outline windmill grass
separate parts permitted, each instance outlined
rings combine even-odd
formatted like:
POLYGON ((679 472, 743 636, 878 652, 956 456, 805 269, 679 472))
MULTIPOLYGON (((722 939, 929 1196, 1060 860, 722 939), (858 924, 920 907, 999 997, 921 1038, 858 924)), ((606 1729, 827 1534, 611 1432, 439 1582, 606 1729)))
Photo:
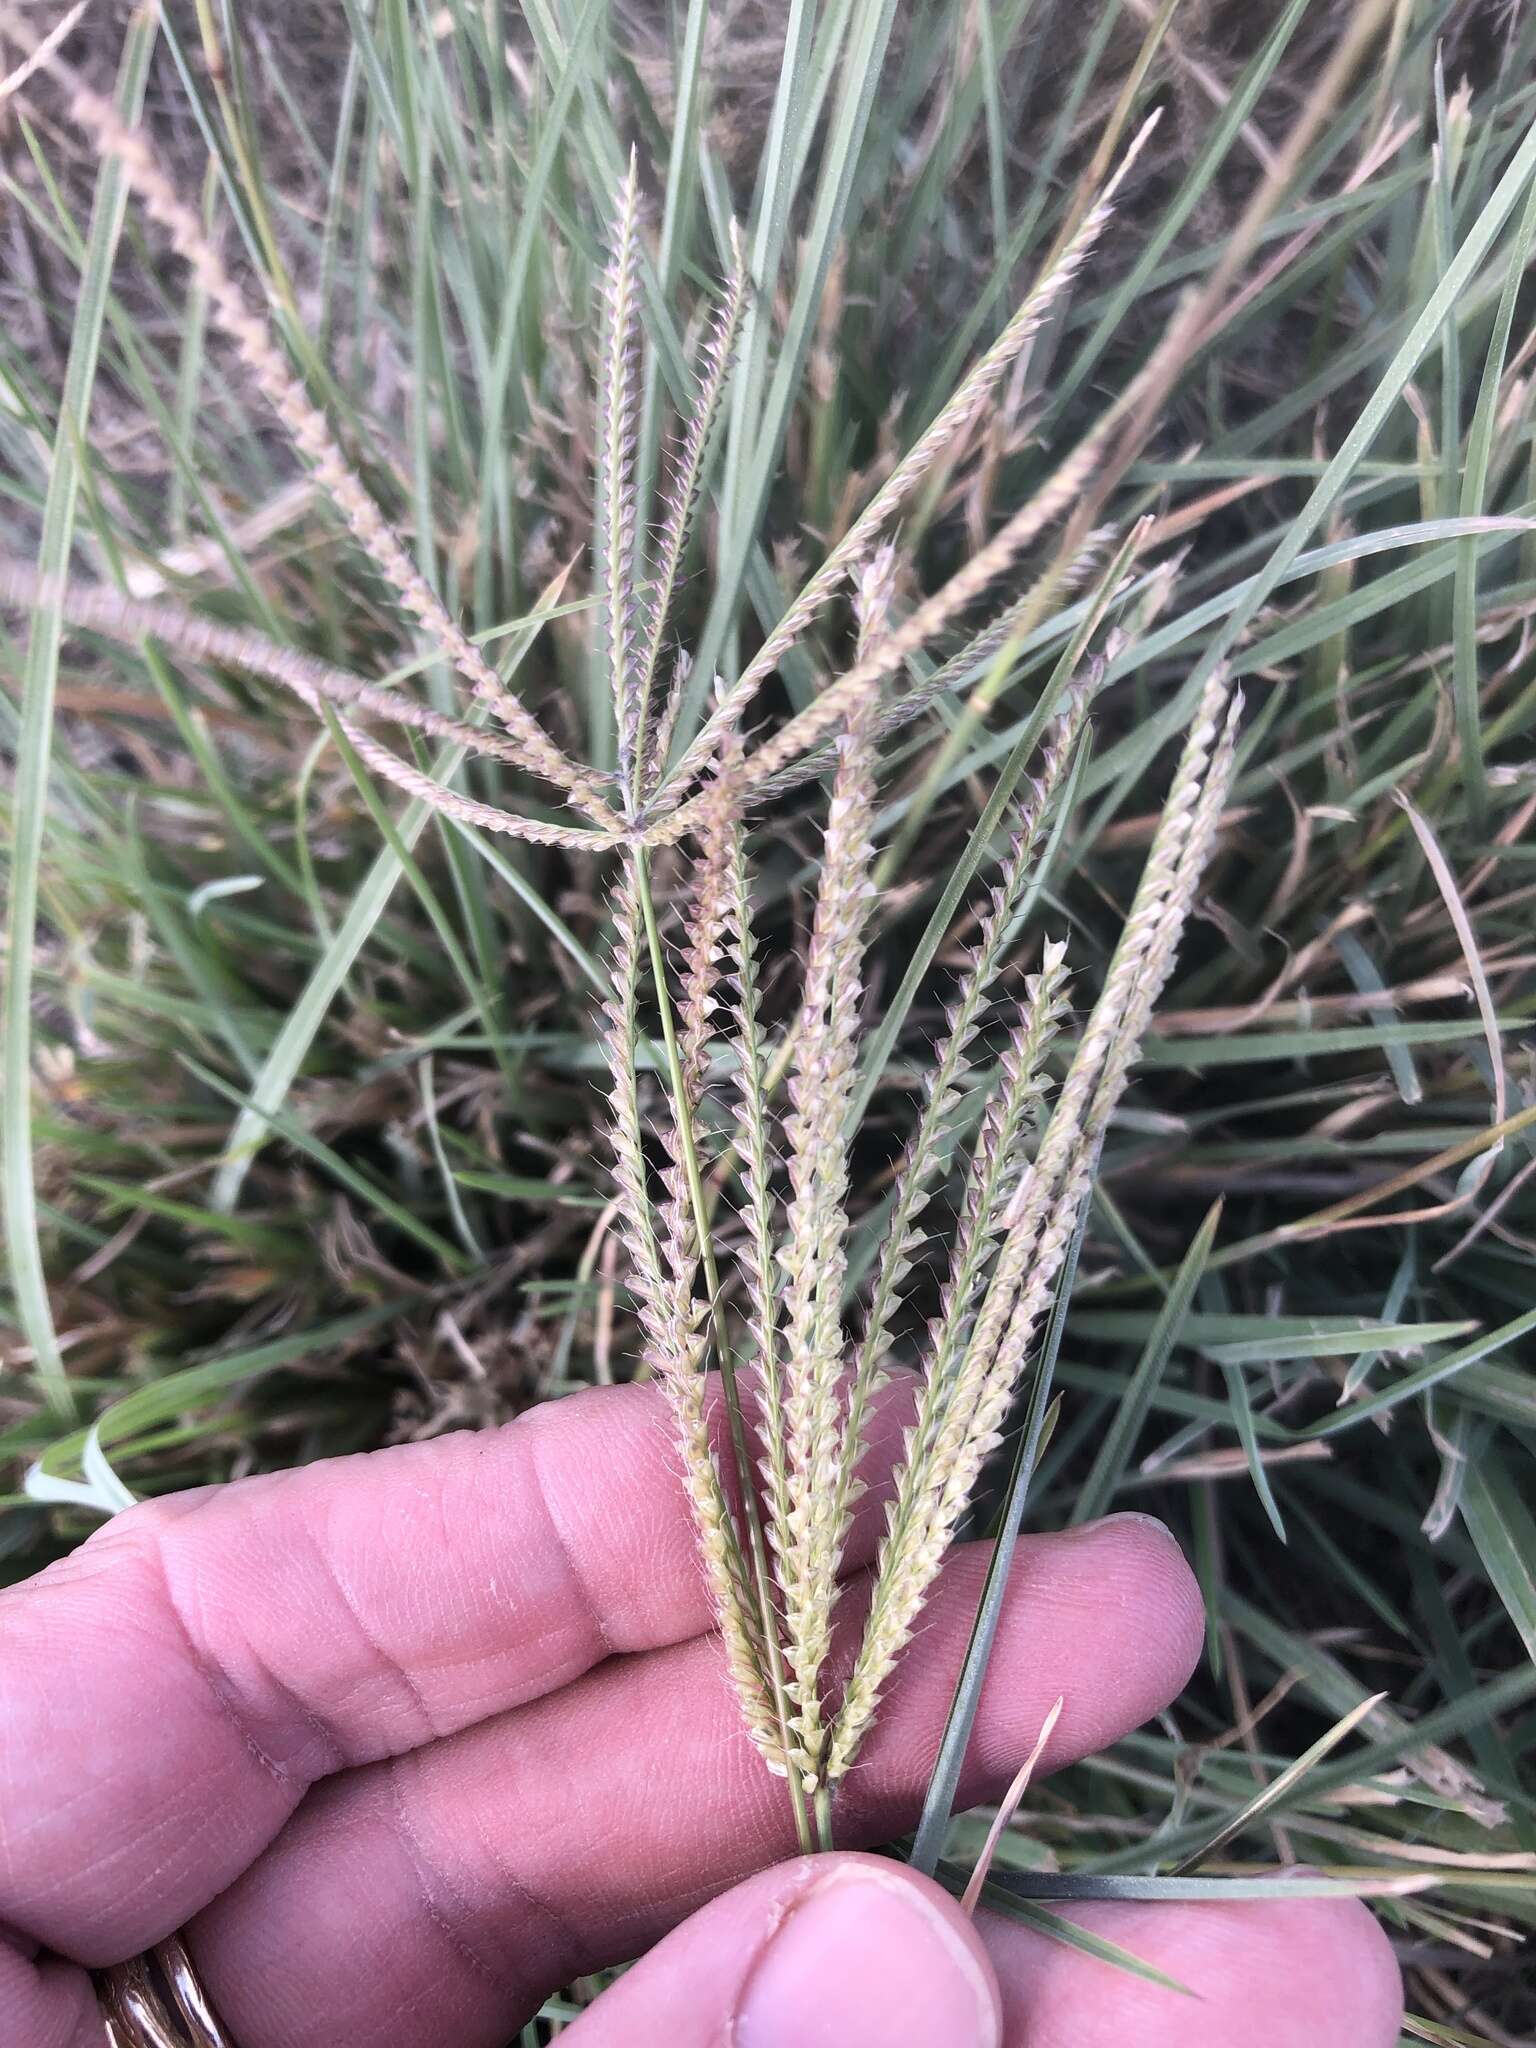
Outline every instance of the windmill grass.
MULTIPOLYGON (((679 571, 692 537, 709 443, 749 294, 734 230, 735 265, 701 355, 652 556, 638 486, 642 367, 639 168, 632 154, 613 225, 596 396, 594 571, 618 749, 617 810, 599 776, 569 761, 448 616, 238 287, 146 136, 42 47, 39 60, 66 82, 69 112, 165 229, 261 392, 360 545, 502 728, 483 750, 475 730, 329 668, 159 610, 10 573, 0 595, 55 604, 69 620, 122 634, 161 628, 184 653, 220 653, 285 683, 314 711, 334 701, 512 762, 559 786, 599 833, 498 816, 405 765, 351 723, 337 722, 359 759, 445 814, 557 845, 624 843, 607 1024, 615 1170, 649 1372, 667 1391, 728 1662, 750 1733, 771 1768, 787 1778, 803 1839, 811 1797, 823 1846, 831 1846, 831 1792, 848 1772, 1001 1428, 1086 1195, 1096 1155, 1192 906, 1233 774, 1232 725, 1216 739, 1228 688, 1214 683, 1202 698, 1123 938, 1033 1162, 1024 1144, 1066 978, 1061 949, 1048 949, 1001 1066, 1001 1101, 971 1157, 965 1218, 895 1491, 862 1648, 836 1713, 825 1698, 832 1628, 871 1395, 880 1382, 918 1219, 943 1164, 969 1049, 1001 968, 1031 858, 1082 723, 1076 710, 1050 751, 956 1004, 923 1119, 898 1179, 892 1247, 879 1272, 870 1324, 852 1360, 843 1323, 865 931, 872 907, 879 687, 968 609, 1063 505, 1054 482, 899 626, 892 620, 897 552, 878 536, 967 431, 1109 219, 1108 194, 1086 208, 999 337, 804 590, 669 774, 677 690, 655 703, 679 571), (841 724, 780 1135, 788 1188, 776 1205, 767 1166, 770 1086, 752 990, 750 874, 740 842, 753 791, 841 724), (705 1190, 701 1121, 721 977, 734 981, 756 1207, 752 1413, 744 1399, 705 1190), (851 581, 856 637, 853 665, 772 739, 749 751, 737 737, 752 697, 828 598, 851 581), (682 989, 672 996, 649 884, 646 848, 687 831, 699 840, 682 989), (671 1081, 660 1204, 652 1201, 637 1087, 643 925, 671 1081), (711 1361, 726 1383, 737 1511, 710 1448, 703 1387, 711 1361), (720 755, 707 786, 665 812, 667 788, 685 789, 711 748, 720 755)), ((1008 619, 971 638, 969 659, 997 644, 1008 619)))
POLYGON ((1048 1527, 1121 1505, 1157 1507, 1192 1545, 1211 1613, 1209 1660, 1178 1719, 1053 1782, 998 1840, 991 1892, 1015 1901, 1206 1883, 1298 1856, 1371 1892, 1409 1957, 1425 2030, 1520 2039, 1534 2023, 1508 1942, 1530 1920, 1529 1143, 1529 540, 1527 23, 1445 0, 1349 10, 1296 0, 1263 25, 1131 7, 1063 43, 1025 6, 964 10, 817 10, 800 50, 746 54, 697 7, 667 36, 608 6, 530 8, 509 68, 473 8, 338 24, 329 100, 245 10, 135 16, 114 92, 111 38, 62 43, 14 85, 5 190, 41 288, 7 300, 3 581, 14 753, 4 1181, 14 1321, 0 1423, 16 1476, 0 1517, 8 1570, 39 1562, 127 1496, 504 1413, 592 1379, 654 1369, 670 1388, 684 1478, 750 1726, 815 1832, 921 1602, 922 1576, 953 1531, 1005 1519, 996 1431, 1061 1397, 1015 1512, 1048 1527), (828 1596, 881 1374, 916 1404, 874 1618, 849 1667, 825 1655, 828 1596), (182 156, 160 193, 116 184, 146 98, 149 131, 182 156), (1163 989, 1188 867, 1205 833, 1221 852, 1163 989), (841 1247, 837 1290, 794 1259, 794 1218, 841 1247), (639 1147, 621 1218, 603 1160, 625 1120, 639 1147), (594 1064, 593 1001, 627 1050, 609 1091, 594 1064), (1248 699, 1226 800, 1225 677, 1248 699), (722 1434, 696 1365, 735 1377, 722 1434), (633 160, 629 277, 612 275, 633 160))

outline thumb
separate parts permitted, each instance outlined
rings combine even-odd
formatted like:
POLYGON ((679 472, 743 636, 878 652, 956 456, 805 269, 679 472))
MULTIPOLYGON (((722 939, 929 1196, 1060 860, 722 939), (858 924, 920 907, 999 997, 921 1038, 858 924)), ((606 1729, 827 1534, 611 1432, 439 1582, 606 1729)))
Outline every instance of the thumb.
POLYGON ((806 1857, 761 1874, 716 1900, 678 1928, 606 1994, 561 2038, 573 2048, 711 2048, 726 2040, 736 2048, 891 2048, 997 2048, 1001 2038, 1000 2001, 992 1967, 967 1918, 936 1885, 887 1860, 851 1854, 806 1857))

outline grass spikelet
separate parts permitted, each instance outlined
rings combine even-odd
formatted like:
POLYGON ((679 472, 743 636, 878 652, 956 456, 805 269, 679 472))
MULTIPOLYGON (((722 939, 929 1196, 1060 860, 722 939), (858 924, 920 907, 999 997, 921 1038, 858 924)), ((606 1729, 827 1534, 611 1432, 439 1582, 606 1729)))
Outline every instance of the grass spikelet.
POLYGON ((931 677, 897 694, 882 715, 880 734, 882 740, 899 731, 979 675, 984 674, 1009 645, 1039 621, 1052 600, 1059 602, 1100 570, 1116 536, 1111 528, 1092 533, 1065 569, 1053 566, 936 667, 931 677))
POLYGON ((446 816, 487 831, 573 851, 598 852, 621 843, 616 815, 604 808, 611 830, 560 824, 482 802, 440 782, 380 744, 344 713, 348 709, 509 765, 527 766, 521 745, 481 726, 472 726, 303 651, 286 647, 249 629, 223 626, 166 600, 136 601, 109 589, 44 579, 26 565, 0 561, 0 608, 23 609, 42 602, 57 604, 68 624, 132 647, 145 638, 157 640, 188 662, 214 664, 281 685, 318 716, 326 705, 340 711, 339 725, 363 762, 381 779, 446 816))
POLYGON ((644 1361, 667 1395, 673 1415, 686 1487, 700 1538, 700 1551, 733 1683, 750 1736, 772 1770, 785 1771, 784 1747, 772 1701, 769 1668, 752 1578, 710 1440, 706 1404, 707 1302, 698 1298, 696 1283, 700 1258, 674 1116, 667 1124, 669 1161, 660 1233, 650 1195, 638 1090, 642 914, 638 865, 632 862, 615 890, 611 992, 606 1005, 606 1035, 610 1081, 610 1135, 621 1220, 644 1338, 644 1361))
POLYGON ((730 918, 735 846, 735 792, 730 773, 723 768, 713 781, 701 824, 699 854, 694 866, 692 898, 688 911, 680 1021, 681 1064, 689 1110, 696 1113, 703 1096, 708 1064, 708 1051, 730 918))
MULTIPOLYGON (((1010 939, 1016 914, 1084 729, 1088 698, 1077 692, 1044 753, 1039 774, 1015 822, 1012 840, 948 1018, 948 1030, 924 1079, 925 1103, 898 1174, 849 1397, 849 1416, 837 1498, 839 1543, 856 1490, 856 1465, 862 1449, 866 1408, 877 1384, 900 1294, 922 1239, 921 1220, 949 1159, 968 1061, 1010 939)), ((1054 1026, 1058 988, 1065 975, 1060 954, 1048 945, 1039 1009, 1032 1035, 1026 1026, 1026 1045, 1010 1050, 1033 1073, 1054 1026)), ((982 1144, 994 1114, 989 1106, 982 1144)))
MULTIPOLYGON (((692 403, 675 457, 654 550, 655 568, 644 593, 645 627, 638 663, 637 692, 643 726, 666 641, 666 634, 703 492, 705 467, 736 350, 747 305, 747 275, 734 223, 732 227, 732 263, 724 293, 698 354, 692 403)), ((663 770, 676 713, 675 702, 652 749, 647 767, 647 787, 663 770)))
POLYGON ((663 1289, 663 1276, 649 1191, 637 1076, 640 1070, 639 1008, 641 976, 639 883, 631 865, 615 885, 612 904, 613 920, 610 991, 604 1006, 609 1098, 608 1134, 613 1154, 612 1174, 618 1201, 620 1223, 635 1279, 637 1306, 643 1322, 656 1314, 663 1289))
MULTIPOLYGON (((912 494, 941 460, 951 459, 1026 346, 1069 289, 1111 217, 1115 195, 1150 135, 1154 122, 1149 122, 1135 139, 1116 172, 1066 243, 1054 252, 991 347, 976 362, 963 381, 789 607, 680 761, 668 787, 679 789, 705 769, 720 728, 740 724, 758 691, 829 601, 857 570, 912 494)), ((841 723, 840 709, 830 723, 841 723)))
MULTIPOLYGON (((931 675, 920 681, 897 685, 882 704, 877 723, 877 741, 884 743, 952 694, 985 673, 997 657, 1043 616, 1048 601, 1065 596, 1101 567, 1107 544, 1113 537, 1107 530, 1094 534, 1064 570, 1050 569, 936 666, 931 675)), ((754 784, 753 802, 766 804, 825 773, 830 753, 824 742, 811 745, 801 757, 754 784)))
POLYGON ((212 664, 281 685, 314 711, 323 700, 514 765, 523 765, 522 749, 493 731, 471 726, 416 701, 402 691, 376 684, 304 651, 289 647, 247 628, 226 626, 166 599, 136 600, 109 588, 41 578, 29 565, 0 559, 0 608, 25 610, 44 603, 57 605, 69 625, 130 647, 149 637, 190 662, 212 664))
POLYGON ((967 1173, 960 1226, 938 1315, 931 1321, 917 1418, 909 1429, 877 1568, 875 1590, 856 1661, 837 1714, 826 1774, 837 1784, 853 1765, 901 1649, 908 1639, 947 1543, 928 1526, 939 1430, 966 1392, 955 1383, 977 1300, 1002 1230, 1009 1199, 1024 1168, 1023 1148, 1043 1091, 1044 1059, 1066 1011, 1065 946, 1058 942, 1046 944, 1040 972, 1027 984, 1026 998, 1000 1066, 1000 1084, 989 1100, 967 1173))
POLYGON ((342 728, 366 765, 383 780, 441 814, 480 829, 533 843, 579 852, 601 852, 619 843, 617 835, 530 817, 467 796, 428 775, 343 719, 342 728))
MULTIPOLYGON (((746 1292, 750 1380, 756 1399, 760 1468, 771 1527, 787 1528, 790 1515, 778 1333, 779 1302, 767 1054, 761 1025, 749 870, 740 823, 733 819, 729 831, 726 902, 728 965, 735 992, 732 1008, 734 1066, 738 1099, 736 1149, 741 1171, 745 1233, 740 1262, 746 1292)), ((730 746, 723 772, 729 774, 739 759, 739 747, 730 746)))
POLYGON ((842 1363, 841 1301, 846 1267, 848 1160, 844 1131, 855 1078, 863 935, 872 897, 873 728, 875 704, 872 693, 856 704, 843 739, 830 804, 785 1131, 790 1189, 780 1262, 784 1275, 783 1388, 789 1516, 772 1524, 785 1620, 786 1659, 807 1790, 818 1787, 825 1734, 820 1687, 828 1649, 838 1559, 837 1480, 843 1453, 840 1414, 842 1363))
MULTIPOLYGON (((900 672, 908 660, 954 624, 1040 533, 1074 501, 1098 462, 1108 437, 1107 430, 1090 434, 1037 493, 1020 506, 996 535, 894 629, 877 637, 851 668, 748 755, 743 774, 743 793, 765 788, 847 717, 850 706, 900 672)), ((651 828, 654 843, 670 843, 694 828, 703 799, 695 795, 651 828)))
MULTIPOLYGON (((984 1466, 999 1444, 1007 1409, 1073 1235, 1108 1123, 1124 1087, 1154 1005, 1171 966, 1231 779, 1236 711, 1224 680, 1215 679, 1202 696, 1105 987, 1086 1025, 1034 1162, 1022 1174, 1002 1215, 1002 1239, 974 1321, 968 1315, 984 1263, 980 1244, 996 1230, 998 1166, 1012 1142, 995 1119, 983 1131, 922 1401, 891 1510, 870 1617, 834 1733, 828 1774, 846 1774, 984 1466)), ((1029 1044, 1059 1004, 1059 958, 1036 991, 1037 1017, 1029 1018, 1002 1101, 1025 1091, 1029 1044)))
POLYGON ((638 794, 638 764, 643 745, 644 700, 642 673, 636 464, 639 422, 641 329, 638 296, 639 206, 637 158, 632 151, 614 225, 612 253, 602 281, 602 339, 596 411, 595 476, 596 480, 595 563, 618 737, 621 774, 634 796, 638 794))
POLYGON ((673 667, 672 678, 658 717, 652 721, 652 729, 645 745, 645 766, 644 783, 647 790, 654 788, 662 773, 675 731, 692 667, 692 659, 687 649, 678 651, 673 667))
POLYGON ((897 554, 894 545, 888 542, 878 547, 857 573, 853 595, 853 608, 857 631, 857 652, 861 659, 883 632, 894 601, 897 564, 897 554))

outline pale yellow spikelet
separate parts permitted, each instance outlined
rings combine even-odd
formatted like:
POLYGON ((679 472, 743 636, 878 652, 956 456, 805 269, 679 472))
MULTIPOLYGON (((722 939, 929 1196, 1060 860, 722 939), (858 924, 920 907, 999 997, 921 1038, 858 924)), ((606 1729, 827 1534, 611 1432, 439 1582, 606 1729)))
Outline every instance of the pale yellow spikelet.
POLYGON ((649 1188, 636 1075, 639 1067, 640 913, 638 864, 631 862, 615 890, 611 990, 606 1006, 613 1172, 644 1339, 643 1360, 667 1396, 676 1429, 686 1487, 699 1533, 701 1557, 732 1681, 751 1737, 774 1770, 785 1770, 784 1748, 772 1702, 767 1661, 752 1580, 710 1443, 705 1402, 703 1312, 694 1287, 699 1250, 674 1156, 662 1231, 658 1231, 649 1188))
MULTIPOLYGON (((522 750, 512 741, 424 706, 398 690, 383 687, 300 650, 289 648, 247 628, 219 625, 165 599, 149 602, 127 599, 114 590, 43 577, 26 565, 0 560, 0 608, 56 605, 69 626, 104 635, 132 648, 145 638, 155 638, 185 660, 211 663, 280 684, 317 715, 325 704, 353 710, 481 755, 524 766, 522 750)), ((484 804, 438 781, 380 744, 344 715, 339 726, 362 761, 384 781, 447 816, 490 832, 576 851, 599 852, 621 843, 619 831, 563 825, 484 804)))
POLYGON ((1008 1411, 1036 1329, 1049 1307, 1093 1178, 1100 1147, 1173 958, 1216 832, 1233 770, 1237 711, 1224 680, 1217 676, 1202 694, 1121 940, 1032 1166, 1022 1175, 1004 1217, 1004 1237, 979 1310, 963 1338, 958 1363, 948 1370, 965 1314, 953 1297, 948 1301, 918 1422, 909 1436, 866 1630, 834 1733, 827 1776, 840 1777, 849 1768, 987 1459, 1001 1442, 1008 1411))
MULTIPOLYGON (((639 659, 637 691, 643 721, 649 718, 648 709, 703 491, 706 465, 747 307, 747 274, 734 221, 731 225, 732 263, 724 295, 699 353, 693 396, 663 503, 663 514, 656 542, 654 575, 643 591, 644 642, 639 659)), ((671 706, 646 766, 642 795, 649 795, 665 764, 677 710, 671 706)), ((719 733, 722 745, 735 737, 723 722, 719 733)))
POLYGON ((1092 1097, 1071 1140, 1070 1149, 1054 1193, 1041 1214, 1029 1257, 1027 1275, 981 1380, 974 1411, 947 1471, 944 1494, 935 1508, 935 1528, 950 1527, 962 1512, 985 1460, 999 1444, 1012 1397, 1036 1330, 1051 1306, 1055 1282, 1065 1262, 1110 1119, 1127 1082, 1158 997, 1169 976, 1201 876, 1208 861, 1231 782, 1241 699, 1233 698, 1212 753, 1207 777, 1180 837, 1182 843, 1147 942, 1129 970, 1121 1016, 1108 1046, 1092 1097))
MULTIPOLYGON (((740 1163, 745 1233, 739 1257, 748 1310, 749 1367, 746 1377, 756 1397, 759 1462, 770 1530, 789 1527, 790 1505, 778 1324, 777 1242, 766 1052, 760 1016, 750 877, 740 820, 731 818, 727 878, 727 953, 735 989, 733 1046, 738 1104, 736 1151, 740 1163)), ((729 777, 739 768, 740 742, 729 734, 721 772, 729 777)))
POLYGON ((604 273, 601 293, 603 329, 596 411, 594 552, 608 670, 618 736, 621 772, 632 791, 638 792, 639 763, 643 748, 644 707, 641 683, 637 470, 640 403, 639 226, 638 164, 632 151, 616 214, 611 257, 604 273))
MULTIPOLYGON (((1106 429, 1090 435, 1033 497, 931 597, 918 606, 896 628, 878 637, 848 671, 748 755, 743 777, 744 792, 766 786, 846 719, 850 708, 903 669, 906 662, 957 621, 1044 528, 1075 500, 1099 460, 1108 435, 1106 429)), ((650 828, 654 844, 672 843, 696 826, 701 797, 695 795, 650 828)))
POLYGON ((466 724, 422 704, 397 689, 381 686, 302 650, 286 646, 249 628, 220 624, 168 599, 136 600, 109 588, 41 576, 32 566, 0 558, 0 607, 23 609, 45 604, 57 607, 71 627, 100 634, 130 648, 151 637, 190 662, 213 664, 282 685, 313 710, 324 700, 512 764, 521 763, 520 751, 497 733, 466 724))
POLYGON ((858 632, 857 651, 861 659, 883 634, 895 597, 898 556, 894 544, 888 542, 880 545, 860 568, 856 576, 853 595, 853 610, 858 632))
POLYGON ((1053 1283, 1063 1264, 1111 1117, 1128 1079, 1156 1001, 1170 971, 1198 881, 1206 863, 1232 774, 1238 701, 1227 704, 1227 685, 1218 677, 1202 699, 1111 971, 1053 1115, 1051 1125, 1009 1224, 1008 1277, 993 1286, 1001 1322, 973 1341, 978 1375, 976 1406, 968 1428, 952 1431, 953 1463, 939 1517, 960 1512, 986 1456, 994 1448, 1035 1329, 1051 1303, 1053 1283), (1020 1268, 1020 1282, 1011 1300, 1013 1262, 1020 1268))
MULTIPOLYGON (((876 738, 882 742, 897 734, 946 697, 979 678, 1005 648, 1044 616, 1048 602, 1060 602, 1102 566, 1106 548, 1115 536, 1111 529, 1096 530, 1066 564, 1054 563, 1024 590, 921 681, 897 680, 879 714, 876 738)), ((825 741, 812 744, 798 759, 753 783, 753 803, 767 803, 824 774, 829 757, 825 741)))
POLYGON ((343 720, 342 727, 361 760, 375 773, 407 795, 446 816, 489 832, 574 851, 601 852, 619 844, 618 835, 531 818, 466 796, 436 780, 343 720))
POLYGON ((783 1379, 789 1514, 771 1525, 785 1619, 786 1662, 808 1790, 818 1782, 825 1735, 821 1682, 828 1653, 839 1557, 837 1483, 843 1452, 841 1387, 843 1356, 841 1301, 846 1267, 848 1160, 844 1131, 856 1073, 863 936, 872 898, 873 697, 857 705, 843 740, 830 804, 786 1128, 790 1191, 780 1262, 784 1275, 783 1379))
MULTIPOLYGON (((1066 243, 1052 254, 999 336, 978 361, 785 613, 683 757, 668 786, 678 789, 705 770, 720 728, 741 724, 753 698, 824 607, 860 566, 926 476, 962 442, 1025 347, 1069 289, 1111 217, 1115 195, 1152 131, 1150 122, 1139 133, 1117 169, 1066 243)), ((841 707, 821 732, 842 721, 841 707)), ((1063 481, 1065 503, 1077 489, 1063 481)))
MULTIPOLYGON (((926 1078, 924 1107, 897 1176, 865 1327, 850 1387, 844 1453, 838 1477, 836 1525, 841 1543, 857 1491, 857 1466, 863 1450, 867 1406, 877 1387, 893 1315, 920 1244, 922 1219, 948 1159, 969 1056, 1005 955, 1018 905, 1032 874, 1042 840, 1082 737, 1089 699, 1077 691, 1044 752, 1039 773, 1016 819, 1012 842, 982 920, 967 970, 948 1016, 948 1029, 926 1078)), ((1009 1053, 1033 1075, 1059 1019, 1065 974, 1063 949, 1047 944, 1041 975, 1034 980, 1023 1023, 1023 1041, 1009 1053)), ((990 1111, 979 1143, 987 1146, 995 1117, 990 1111)), ((967 1209, 982 1198, 968 1187, 967 1209)))
POLYGON ((658 1314, 663 1282, 644 1152, 644 1125, 640 1108, 637 1076, 640 1069, 639 996, 640 992, 639 881, 635 864, 626 862, 612 895, 613 934, 610 962, 610 991, 605 1001, 605 1040, 609 1085, 609 1131, 620 1226, 630 1258, 641 1319, 658 1314))
POLYGON ((709 798, 701 817, 699 852, 694 868, 692 897, 688 910, 680 1010, 680 1048, 688 1109, 694 1111, 702 1098, 709 1060, 709 1042, 720 992, 721 969, 731 911, 731 894, 737 800, 731 772, 725 764, 709 789, 709 798))
POLYGON ((977 1293, 984 1281, 1010 1191, 1022 1166, 1021 1145, 1042 1088, 1044 1058, 1065 1012, 1065 947, 1048 942, 1039 974, 1030 979, 1018 1027, 1003 1066, 1003 1084, 990 1105, 970 1164, 961 1220, 940 1312, 929 1329, 929 1352, 916 1420, 908 1429, 877 1568, 875 1589, 856 1661, 835 1722, 826 1775, 834 1784, 851 1769, 897 1660, 912 1631, 949 1539, 933 1517, 934 1498, 948 1492, 944 1460, 957 1416, 974 1406, 976 1386, 956 1376, 977 1293))
POLYGON ((765 1671, 762 1635, 755 1622, 754 1593, 709 1437, 704 1399, 705 1379, 701 1371, 677 1376, 667 1382, 677 1427, 685 1483, 699 1538, 701 1556, 726 1660, 727 1672, 741 1707, 748 1735, 774 1775, 786 1776, 789 1768, 765 1671))

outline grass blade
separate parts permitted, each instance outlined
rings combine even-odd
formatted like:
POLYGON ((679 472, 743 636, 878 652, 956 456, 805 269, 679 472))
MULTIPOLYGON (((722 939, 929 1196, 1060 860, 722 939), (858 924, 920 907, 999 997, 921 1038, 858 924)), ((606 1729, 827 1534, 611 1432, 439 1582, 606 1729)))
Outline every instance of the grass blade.
MULTIPOLYGON (((33 609, 22 683, 22 716, 17 742, 4 1005, 3 1082, 0 1087, 3 1116, 3 1208, 7 1254, 18 1314, 53 1412, 68 1418, 75 1404, 55 1332, 38 1229, 32 1142, 32 996, 39 888, 63 617, 58 602, 44 602, 33 609)), ((91 411, 112 269, 126 213, 127 183, 119 164, 103 161, 97 177, 87 256, 77 305, 43 516, 38 573, 54 585, 69 571, 82 476, 80 446, 91 411)), ((130 30, 119 67, 117 104, 127 119, 135 118, 142 102, 157 29, 155 15, 141 9, 130 30)))
POLYGON ((1469 1458, 1462 1486, 1459 1510, 1495 1589, 1530 1658, 1536 1664, 1536 1519, 1518 1490, 1506 1461, 1490 1446, 1484 1445, 1469 1458))
POLYGON ((1361 1701, 1335 1723, 1333 1727, 1241 1809, 1211 1840, 1176 1866, 1175 1877, 1190 1876, 1257 1821, 1286 1799, 1319 1763, 1383 1703, 1387 1696, 1384 1692, 1361 1701))
POLYGON ((1179 1338, 1212 1249, 1221 1220, 1222 1204, 1219 1199, 1210 1209, 1177 1272, 1122 1399, 1118 1403, 1086 1480, 1080 1489, 1070 1518, 1073 1526, 1098 1519, 1109 1511, 1115 1490, 1126 1469, 1164 1369, 1179 1338))
MULTIPOLYGON (((382 849, 354 897, 347 916, 320 958, 273 1044, 230 1133, 211 1195, 213 1207, 225 1214, 234 1210, 253 1160, 270 1135, 273 1121, 330 1009, 405 873, 393 849, 382 849)), ((498 670, 507 677, 515 673, 537 637, 546 614, 557 606, 566 575, 562 570, 543 595, 540 605, 520 626, 498 670)), ((404 851, 412 852, 433 813, 419 798, 403 808, 396 827, 404 851)), ((432 780, 449 781, 465 760, 466 748, 454 746, 445 749, 431 764, 432 780)))

